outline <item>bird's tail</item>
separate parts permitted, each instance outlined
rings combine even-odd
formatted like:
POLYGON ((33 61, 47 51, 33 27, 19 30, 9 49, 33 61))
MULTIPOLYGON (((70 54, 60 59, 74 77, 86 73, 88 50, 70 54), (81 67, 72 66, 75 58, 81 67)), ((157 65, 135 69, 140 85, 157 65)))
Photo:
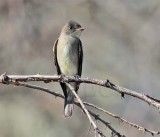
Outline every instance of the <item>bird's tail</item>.
POLYGON ((64 114, 65 118, 71 117, 72 115, 72 114, 74 107, 74 96, 71 90, 69 93, 68 91, 68 95, 65 99, 64 106, 64 114))

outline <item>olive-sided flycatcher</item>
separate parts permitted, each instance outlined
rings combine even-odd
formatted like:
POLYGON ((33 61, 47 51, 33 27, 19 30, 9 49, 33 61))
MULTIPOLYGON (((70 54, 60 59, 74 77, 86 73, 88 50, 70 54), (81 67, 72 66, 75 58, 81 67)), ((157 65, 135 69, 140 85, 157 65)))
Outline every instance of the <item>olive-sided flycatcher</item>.
MULTIPOLYGON (((54 62, 57 70, 58 75, 63 74, 61 75, 74 76, 81 76, 82 70, 83 52, 82 48, 82 44, 80 38, 81 33, 84 29, 82 28, 80 24, 74 21, 70 21, 66 24, 65 24, 58 39, 55 43, 53 47, 54 62)), ((64 108, 64 116, 67 117, 71 117, 74 106, 73 105, 74 99, 74 95, 70 89, 64 84, 66 83, 60 83, 61 86, 65 97, 64 108)), ((74 82, 70 82, 70 83, 76 92, 77 92, 79 88, 79 84, 78 84, 74 82)))

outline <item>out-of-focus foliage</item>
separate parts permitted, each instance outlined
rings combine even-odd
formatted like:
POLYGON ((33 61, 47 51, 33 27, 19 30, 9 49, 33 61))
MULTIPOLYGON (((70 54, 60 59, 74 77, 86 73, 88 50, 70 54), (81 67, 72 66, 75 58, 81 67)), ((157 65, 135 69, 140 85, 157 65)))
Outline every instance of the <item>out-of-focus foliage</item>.
MULTIPOLYGON (((160 99, 160 37, 160 5, 159 0, 96 0, 81 0, 77 1, 69 0, 0 0, 0 73, 8 72, 8 74, 35 74, 39 73, 44 74, 51 75, 56 73, 52 58, 52 48, 54 41, 58 38, 61 28, 68 20, 72 19, 78 21, 85 29, 81 38, 83 45, 84 53, 83 76, 87 76, 102 79, 108 79, 122 86, 145 93, 160 99)), ((63 119, 63 100, 54 97, 48 94, 29 89, 10 86, 0 85, 0 136, 3 137, 68 137, 79 137, 86 136, 89 123, 83 115, 80 110, 75 107, 74 113, 72 119, 63 119)), ((107 89, 91 85, 82 84, 79 93, 83 100, 94 103, 127 119, 138 124, 151 129, 159 130, 160 121, 158 112, 150 107, 145 103, 131 97, 125 96, 125 99, 121 99, 120 95, 107 89)), ((142 133, 128 126, 124 125, 109 117, 105 116, 105 119, 113 125, 117 130, 130 137, 149 137, 150 135, 142 133)), ((58 83, 52 83, 48 84, 38 83, 38 84, 62 93, 62 91, 58 83)), ((109 130, 102 127, 107 137, 109 134, 109 130)))

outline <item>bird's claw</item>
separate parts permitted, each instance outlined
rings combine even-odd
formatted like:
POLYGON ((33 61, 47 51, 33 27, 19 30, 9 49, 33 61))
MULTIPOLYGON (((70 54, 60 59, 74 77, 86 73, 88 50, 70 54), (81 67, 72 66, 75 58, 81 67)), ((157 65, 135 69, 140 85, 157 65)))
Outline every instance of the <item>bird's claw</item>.
POLYGON ((64 78, 66 76, 64 74, 60 74, 60 78, 64 78))
POLYGON ((67 77, 63 74, 60 74, 60 76, 62 83, 68 82, 68 78, 65 78, 67 77))
POLYGON ((74 79, 79 79, 81 77, 78 75, 73 76, 76 78, 74 79))

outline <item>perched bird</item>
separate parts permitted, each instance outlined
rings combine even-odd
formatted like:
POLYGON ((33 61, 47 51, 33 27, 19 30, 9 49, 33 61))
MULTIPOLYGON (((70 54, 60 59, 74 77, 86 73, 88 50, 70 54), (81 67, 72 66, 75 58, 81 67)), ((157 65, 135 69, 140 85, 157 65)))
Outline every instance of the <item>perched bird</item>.
MULTIPOLYGON (((65 27, 63 27, 59 37, 57 41, 56 39, 54 46, 53 47, 53 51, 54 61, 57 71, 58 75, 63 74, 61 75, 76 76, 81 76, 82 71, 83 53, 82 44, 80 38, 81 33, 84 29, 82 28, 80 24, 74 21, 69 21, 68 23, 63 26, 65 27)), ((64 116, 67 117, 71 117, 74 106, 73 105, 74 99, 74 95, 71 90, 67 87, 65 83, 60 83, 61 86, 65 97, 64 108, 64 116)), ((79 84, 78 84, 75 82, 70 82, 70 83, 76 92, 77 92, 79 88, 79 84)))

